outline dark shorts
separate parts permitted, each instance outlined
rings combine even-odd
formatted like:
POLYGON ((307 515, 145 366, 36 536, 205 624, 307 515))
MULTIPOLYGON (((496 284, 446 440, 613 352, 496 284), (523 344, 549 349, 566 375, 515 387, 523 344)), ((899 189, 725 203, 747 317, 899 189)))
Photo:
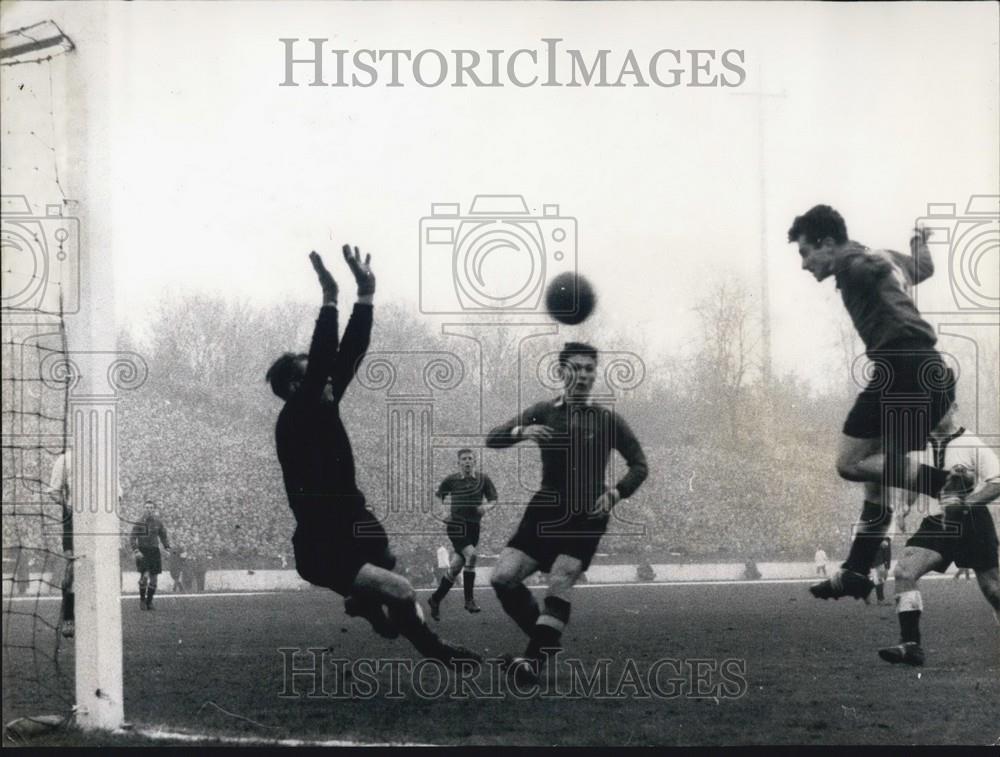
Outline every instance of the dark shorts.
POLYGON ((843 425, 843 434, 854 438, 867 439, 881 438, 886 454, 901 454, 925 449, 931 429, 935 427, 955 400, 955 376, 938 353, 932 350, 899 348, 881 351, 870 355, 872 377, 865 389, 859 394, 843 425))
POLYGON ((579 559, 582 563, 583 570, 587 569, 607 528, 608 516, 590 517, 579 512, 574 512, 560 502, 552 503, 553 494, 539 492, 529 503, 514 536, 508 541, 507 546, 523 552, 538 562, 540 571, 549 572, 557 556, 566 555, 579 559))
POLYGON ((993 517, 986 506, 947 508, 947 519, 939 515, 925 517, 918 530, 907 542, 907 546, 917 547, 934 551, 941 555, 942 560, 934 570, 943 574, 953 561, 957 567, 986 570, 998 568, 998 539, 993 517))
POLYGON ((136 558, 136 568, 139 573, 147 573, 157 575, 162 572, 161 553, 159 549, 147 550, 140 549, 140 556, 136 558))
POLYGON ((460 554, 467 546, 477 547, 480 539, 480 522, 455 519, 449 519, 446 523, 446 531, 455 551, 460 554))
POLYGON ((302 578, 312 584, 328 588, 344 596, 348 595, 360 569, 367 563, 392 571, 396 561, 389 549, 387 534, 381 524, 371 511, 364 509, 334 523, 318 524, 299 524, 292 540, 297 571, 302 578))

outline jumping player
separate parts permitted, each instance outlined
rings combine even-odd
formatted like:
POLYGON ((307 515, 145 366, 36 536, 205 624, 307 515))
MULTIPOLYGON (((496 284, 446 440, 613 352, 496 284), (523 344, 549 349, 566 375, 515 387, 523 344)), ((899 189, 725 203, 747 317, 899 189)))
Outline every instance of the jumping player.
POLYGON ((532 681, 543 664, 545 651, 558 648, 571 611, 571 589, 589 565, 608 524, 611 508, 634 493, 648 475, 646 460, 640 445, 629 426, 615 412, 589 402, 595 378, 598 351, 590 345, 570 341, 558 355, 565 392, 558 399, 539 402, 488 434, 487 447, 505 448, 526 440, 536 441, 541 452, 542 486, 529 502, 517 530, 504 549, 493 572, 491 582, 503 608, 530 638, 524 656, 513 661, 513 674, 532 681), (548 573, 549 585, 542 610, 523 581, 538 569, 548 573), (612 487, 605 486, 605 473, 612 449, 621 453, 628 466, 627 473, 612 487))
POLYGON ((465 609, 472 614, 482 611, 474 600, 475 571, 481 519, 484 512, 483 499, 492 508, 498 500, 496 489, 488 475, 475 471, 475 457, 471 449, 466 448, 458 451, 459 472, 446 477, 439 486, 436 495, 442 502, 450 496, 450 516, 446 521, 447 533, 454 549, 448 570, 441 578, 437 589, 428 600, 432 617, 436 620, 440 619, 440 604, 453 585, 460 571, 463 575, 465 609))
POLYGON ((140 575, 139 582, 140 608, 144 610, 154 610, 153 600, 157 587, 158 577, 162 570, 162 559, 159 547, 161 540, 165 549, 171 550, 166 529, 162 522, 156 515, 156 505, 151 499, 144 502, 144 514, 142 519, 133 526, 130 538, 130 546, 136 561, 136 568, 140 575))
POLYGON ((928 454, 933 455, 935 467, 948 469, 951 473, 938 499, 929 499, 925 517, 916 533, 908 540, 904 551, 895 568, 895 600, 901 635, 899 644, 878 650, 880 657, 889 662, 918 666, 924 663, 919 624, 923 607, 918 580, 929 571, 945 573, 953 561, 960 568, 973 568, 980 588, 1000 623, 1000 573, 998 569, 998 536, 988 505, 1000 496, 1000 463, 994 453, 977 438, 955 423, 956 404, 931 434, 928 454))
POLYGON ((946 478, 947 471, 909 464, 906 453, 924 448, 931 428, 935 427, 954 400, 954 376, 935 349, 936 331, 922 318, 909 294, 911 287, 933 275, 933 263, 926 243, 930 231, 918 228, 911 240, 911 257, 889 250, 873 251, 848 238, 845 220, 831 207, 819 204, 795 220, 788 232, 788 242, 797 244, 804 268, 820 282, 833 275, 846 307, 874 366, 873 378, 857 399, 844 424, 837 457, 837 472, 844 479, 865 484, 865 501, 847 560, 833 576, 809 587, 816 598, 868 597, 874 585, 868 576, 880 543, 890 526, 892 509, 884 486, 936 494, 946 478))
POLYGON ((308 582, 331 589, 345 598, 345 611, 350 615, 366 617, 378 634, 390 638, 402 633, 424 656, 445 661, 477 657, 472 652, 440 640, 426 625, 411 583, 392 571, 396 561, 382 525, 370 511, 356 481, 352 447, 339 412, 340 403, 369 344, 373 320, 374 277, 368 255, 363 262, 358 249, 344 245, 342 254, 357 283, 358 300, 338 346, 337 285, 318 254, 309 254, 321 286, 323 303, 315 327, 309 354, 285 353, 272 364, 266 376, 275 394, 285 402, 276 423, 276 446, 288 499, 298 525, 292 540, 298 574, 308 582))

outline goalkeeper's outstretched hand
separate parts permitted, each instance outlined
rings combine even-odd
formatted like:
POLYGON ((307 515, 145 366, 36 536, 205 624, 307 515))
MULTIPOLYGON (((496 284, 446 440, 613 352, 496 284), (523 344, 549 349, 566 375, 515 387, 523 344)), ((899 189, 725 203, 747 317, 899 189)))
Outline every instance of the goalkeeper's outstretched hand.
POLYGON ((336 304, 338 289, 337 285, 332 276, 326 268, 319 254, 312 250, 309 256, 312 265, 317 275, 322 288, 324 305, 331 304, 336 304))
POLYGON ((353 275, 357 284, 357 293, 359 297, 372 295, 375 291, 375 276, 371 268, 371 255, 367 254, 363 262, 358 247, 353 247, 353 253, 350 245, 343 245, 343 256, 353 275))

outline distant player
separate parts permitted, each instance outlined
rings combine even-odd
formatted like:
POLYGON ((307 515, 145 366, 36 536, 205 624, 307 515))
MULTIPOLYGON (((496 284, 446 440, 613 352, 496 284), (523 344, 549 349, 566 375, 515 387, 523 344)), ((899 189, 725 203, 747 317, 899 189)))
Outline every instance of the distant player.
POLYGON ((895 569, 895 600, 901 635, 899 644, 878 650, 880 657, 889 662, 920 666, 925 659, 919 626, 923 605, 917 581, 929 571, 945 573, 953 561, 960 568, 972 568, 975 572, 979 586, 1000 623, 1000 573, 998 569, 998 536, 988 505, 1000 498, 1000 463, 994 453, 977 438, 956 425, 954 416, 958 406, 954 406, 931 435, 929 453, 933 455, 935 467, 948 469, 951 473, 937 500, 930 499, 925 517, 916 532, 908 541, 895 569))
POLYGON ((424 656, 446 661, 475 657, 472 652, 442 641, 427 627, 412 586, 405 578, 392 572, 396 559, 390 550, 385 530, 367 506, 365 498, 357 485, 353 450, 339 412, 342 399, 368 347, 372 328, 375 279, 368 255, 363 262, 358 249, 344 245, 343 256, 357 283, 358 299, 341 341, 338 334, 337 285, 318 254, 309 255, 322 289, 322 305, 314 330, 309 355, 285 353, 273 363, 266 375, 273 392, 285 402, 276 423, 276 446, 288 499, 298 526, 292 540, 298 575, 314 585, 326 587, 345 597, 346 613, 367 618, 378 634, 390 638, 402 633, 424 656))
POLYGON ((889 538, 884 538, 881 543, 875 558, 875 588, 877 604, 882 605, 885 601, 884 587, 888 577, 891 564, 891 542, 889 538))
POLYGON ((70 500, 71 451, 67 450, 55 458, 50 477, 50 492, 60 506, 62 522, 62 549, 67 562, 61 585, 61 600, 60 627, 62 635, 67 638, 72 638, 75 634, 75 602, 73 560, 73 531, 72 508, 70 500))
POLYGON ((167 551, 171 550, 166 528, 156 513, 156 505, 151 499, 144 502, 144 514, 141 520, 133 526, 130 539, 130 544, 136 563, 136 568, 140 575, 139 582, 140 608, 144 610, 154 610, 153 599, 157 588, 158 578, 162 571, 162 558, 160 550, 160 542, 167 551))
MULTIPOLYGON (((67 563, 61 584, 61 598, 60 628, 63 637, 72 638, 75 634, 75 613, 73 523, 70 483, 72 476, 72 450, 68 449, 56 457, 50 475, 49 491, 61 508, 62 532, 62 547, 67 563)), ((119 506, 122 499, 122 492, 119 484, 118 489, 119 506)))
POLYGON ((815 570, 816 574, 826 576, 827 574, 827 564, 829 559, 827 554, 822 547, 818 547, 814 556, 815 570))
POLYGON ((926 243, 930 231, 918 228, 911 240, 911 256, 888 250, 873 251, 848 238, 845 220, 833 208, 819 204, 795 219, 788 233, 788 242, 797 244, 803 267, 820 282, 833 275, 847 310, 873 364, 873 376, 868 386, 860 393, 845 422, 837 456, 837 471, 843 479, 865 483, 865 501, 848 557, 837 573, 809 588, 816 598, 868 597, 874 585, 868 576, 879 546, 891 522, 892 507, 883 485, 935 494, 946 478, 946 471, 908 464, 907 452, 924 448, 930 431, 938 423, 954 399, 954 376, 935 349, 936 332, 921 316, 909 294, 912 287, 933 275, 933 263, 926 243))
POLYGON ((501 554, 490 579, 503 608, 530 638, 523 657, 514 659, 512 668, 515 675, 531 681, 544 662, 544 651, 560 647, 562 634, 569 620, 571 590, 590 563, 605 532, 613 506, 632 495, 648 475, 646 460, 640 445, 629 426, 615 412, 589 402, 597 365, 597 350, 591 346, 570 341, 559 354, 559 365, 564 385, 563 396, 538 403, 489 433, 486 446, 501 449, 530 439, 540 447, 542 468, 542 486, 530 501, 516 531, 501 554), (523 581, 538 569, 548 573, 549 585, 542 610, 523 581), (627 462, 628 471, 614 486, 606 486, 605 474, 612 450, 617 450, 627 462))
POLYGON ((465 609, 471 613, 479 613, 480 609, 474 599, 475 571, 481 519, 484 512, 483 500, 492 508, 497 503, 497 492, 489 476, 475 471, 475 457, 471 449, 463 449, 458 452, 459 472, 447 476, 439 485, 436 496, 443 502, 450 497, 450 515, 446 521, 447 533, 454 549, 447 572, 441 578, 437 589, 428 600, 432 617, 436 620, 440 618, 440 605, 457 578, 460 571, 463 575, 465 609))

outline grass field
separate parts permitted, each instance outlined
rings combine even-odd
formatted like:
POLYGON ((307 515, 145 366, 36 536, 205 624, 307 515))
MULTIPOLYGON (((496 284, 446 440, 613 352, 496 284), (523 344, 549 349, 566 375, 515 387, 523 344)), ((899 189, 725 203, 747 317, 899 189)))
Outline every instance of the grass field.
MULTIPOLYGON (((413 660, 407 643, 374 638, 363 621, 344 617, 340 598, 325 591, 258 595, 159 597, 156 612, 140 612, 137 598, 124 599, 126 715, 137 731, 111 743, 148 743, 148 734, 158 731, 172 744, 189 735, 245 739, 489 745, 908 744, 993 744, 1000 738, 1000 631, 973 581, 925 581, 924 645, 929 661, 924 668, 892 667, 878 660, 875 649, 897 638, 893 606, 867 606, 857 601, 822 602, 810 598, 803 583, 684 585, 586 586, 577 591, 564 649, 588 675, 599 669, 598 658, 608 658, 604 682, 588 695, 580 695, 571 663, 561 664, 542 690, 519 697, 493 668, 440 680, 440 669, 425 666, 417 680, 408 672, 413 660), (326 678, 311 698, 309 677, 294 678, 295 696, 279 648, 326 648, 326 678), (372 660, 364 670, 333 660, 372 660)), ((447 598, 438 630, 490 657, 521 650, 524 641, 487 589, 477 594, 484 611, 476 617, 463 612, 459 590, 447 598)), ((4 673, 4 718, 46 711, 17 686, 19 661, 13 659, 4 673)), ((30 629, 14 622, 7 633, 19 636, 30 629)), ((42 743, 70 743, 74 737, 63 734, 42 743)), ((41 603, 41 612, 56 614, 57 602, 41 603)), ((73 652, 66 649, 62 659, 69 666, 73 652)))

